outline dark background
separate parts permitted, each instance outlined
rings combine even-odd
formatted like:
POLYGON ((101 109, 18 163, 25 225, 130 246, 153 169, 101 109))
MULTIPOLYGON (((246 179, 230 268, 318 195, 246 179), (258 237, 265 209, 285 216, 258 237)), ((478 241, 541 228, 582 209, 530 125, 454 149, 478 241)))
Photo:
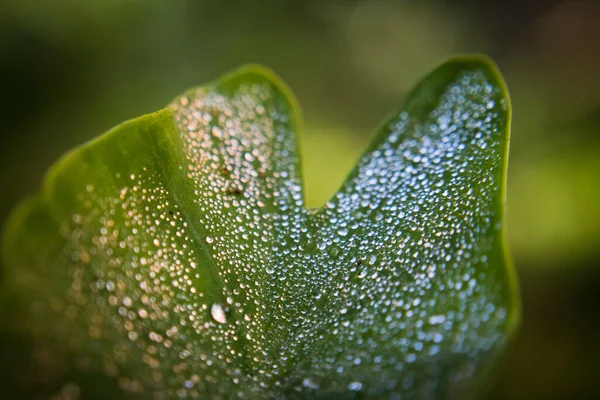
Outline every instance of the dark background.
POLYGON ((600 399, 600 111, 600 0, 447 1, 321 1, 51 0, 1 0, 0 5, 0 189, 0 222, 23 196, 36 191, 45 171, 62 153, 125 120, 160 109, 184 89, 204 83, 237 66, 252 62, 271 67, 292 87, 304 111, 305 126, 301 138, 309 207, 321 205, 335 190, 360 155, 379 120, 401 104, 408 90, 421 76, 453 53, 484 52, 497 62, 509 85, 514 111, 508 190, 508 224, 510 244, 520 280, 524 308, 522 329, 490 399, 600 399))

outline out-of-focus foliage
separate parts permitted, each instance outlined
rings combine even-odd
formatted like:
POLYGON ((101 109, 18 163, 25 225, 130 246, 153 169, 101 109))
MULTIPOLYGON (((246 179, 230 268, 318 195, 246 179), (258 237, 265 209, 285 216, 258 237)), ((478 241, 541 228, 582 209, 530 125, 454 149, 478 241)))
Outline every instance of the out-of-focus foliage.
POLYGON ((128 118, 158 109, 184 87, 196 85, 240 64, 259 62, 279 71, 298 96, 307 122, 300 135, 307 186, 308 203, 316 206, 333 194, 368 142, 372 127, 390 110, 400 106, 408 88, 428 68, 452 53, 483 52, 495 58, 509 83, 514 111, 508 190, 508 223, 509 239, 521 281, 524 305, 523 329, 501 382, 490 391, 493 398, 588 398, 600 394, 595 368, 600 349, 599 289, 600 283, 600 134, 600 4, 595 0, 567 0, 503 2, 463 0, 391 1, 299 1, 200 1, 126 0, 122 1, 6 0, 0 3, 0 48, 2 160, 0 219, 24 194, 34 192, 43 172, 63 151, 128 118))

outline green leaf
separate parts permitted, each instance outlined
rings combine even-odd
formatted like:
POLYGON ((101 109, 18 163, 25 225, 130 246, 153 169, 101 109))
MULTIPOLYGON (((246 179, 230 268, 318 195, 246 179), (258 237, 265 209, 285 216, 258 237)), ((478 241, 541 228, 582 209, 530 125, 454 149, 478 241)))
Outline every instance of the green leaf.
POLYGON ((123 391, 153 398, 262 398, 301 397, 464 398, 476 395, 505 349, 518 320, 518 300, 514 275, 507 253, 502 228, 510 112, 505 85, 493 65, 479 57, 452 59, 431 73, 414 89, 402 111, 392 114, 336 195, 324 207, 313 211, 305 209, 296 139, 299 122, 297 107, 286 88, 266 70, 246 67, 202 88, 191 90, 162 111, 127 122, 67 155, 50 171, 40 195, 22 205, 10 219, 2 246, 6 268, 4 320, 45 350, 47 364, 113 375, 123 391))

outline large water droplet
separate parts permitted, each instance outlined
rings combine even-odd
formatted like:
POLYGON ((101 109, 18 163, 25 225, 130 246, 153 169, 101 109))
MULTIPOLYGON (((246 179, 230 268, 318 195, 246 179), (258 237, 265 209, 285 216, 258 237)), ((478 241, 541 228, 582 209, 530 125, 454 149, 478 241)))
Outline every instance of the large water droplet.
POLYGON ((352 391, 358 391, 362 390, 363 386, 362 382, 354 381, 348 385, 348 389, 352 391))
POLYGON ((216 322, 221 323, 225 323, 227 320, 226 310, 221 303, 214 303, 211 307, 211 315, 216 322))

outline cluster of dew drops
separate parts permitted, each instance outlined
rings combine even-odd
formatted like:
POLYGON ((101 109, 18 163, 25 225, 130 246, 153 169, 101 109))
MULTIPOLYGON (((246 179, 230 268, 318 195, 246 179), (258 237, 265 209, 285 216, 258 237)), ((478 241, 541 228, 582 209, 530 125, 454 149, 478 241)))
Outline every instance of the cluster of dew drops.
POLYGON ((295 131, 296 117, 284 95, 265 78, 200 89, 177 100, 172 106, 184 154, 178 170, 189 184, 185 188, 173 187, 154 163, 128 175, 114 175, 121 188, 115 194, 99 190, 91 183, 78 195, 84 206, 65 226, 70 282, 64 301, 56 307, 72 326, 67 334, 77 349, 93 349, 80 358, 82 364, 95 366, 116 377, 122 388, 135 393, 150 393, 153 398, 233 398, 273 398, 279 393, 362 392, 369 395, 432 394, 473 377, 488 353, 502 345, 508 310, 503 302, 503 272, 492 269, 489 258, 501 227, 496 207, 504 149, 497 118, 507 111, 498 91, 480 71, 466 71, 447 88, 438 105, 424 121, 414 121, 403 111, 385 127, 390 134, 363 158, 351 177, 329 203, 315 212, 304 209, 295 131))

